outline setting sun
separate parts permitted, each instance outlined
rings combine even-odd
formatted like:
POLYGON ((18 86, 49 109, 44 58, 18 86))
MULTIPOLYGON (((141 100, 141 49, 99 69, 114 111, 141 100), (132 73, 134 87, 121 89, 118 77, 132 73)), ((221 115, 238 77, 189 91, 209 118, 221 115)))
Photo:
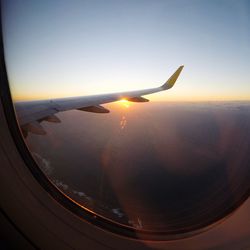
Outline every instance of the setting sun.
POLYGON ((132 105, 131 102, 125 99, 123 99, 117 102, 120 103, 122 107, 127 108, 128 108, 132 105))

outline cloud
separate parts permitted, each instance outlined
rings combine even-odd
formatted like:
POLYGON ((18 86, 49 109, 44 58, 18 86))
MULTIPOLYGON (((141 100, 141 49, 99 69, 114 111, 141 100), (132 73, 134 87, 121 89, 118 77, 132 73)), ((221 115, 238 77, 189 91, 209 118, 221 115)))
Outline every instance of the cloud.
POLYGON ((35 152, 32 152, 32 155, 34 159, 40 168, 45 174, 50 176, 52 174, 53 170, 52 166, 51 165, 50 161, 44 158, 39 154, 35 152))
POLYGON ((56 179, 53 180, 53 181, 57 187, 64 190, 65 191, 69 189, 69 186, 61 181, 56 179))
POLYGON ((86 195, 84 192, 73 190, 72 192, 77 195, 81 197, 84 197, 86 200, 91 201, 92 201, 92 198, 86 195))
POLYGON ((120 208, 114 208, 113 207, 112 212, 120 218, 124 216, 124 213, 122 213, 120 208))

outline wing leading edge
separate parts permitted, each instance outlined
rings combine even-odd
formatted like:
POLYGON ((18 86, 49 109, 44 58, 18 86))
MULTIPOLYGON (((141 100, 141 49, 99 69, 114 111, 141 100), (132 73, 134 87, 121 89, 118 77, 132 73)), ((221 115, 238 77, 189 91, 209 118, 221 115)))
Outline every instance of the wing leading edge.
POLYGON ((98 113, 109 113, 109 110, 99 105, 103 104, 117 101, 123 99, 133 102, 145 102, 150 101, 142 96, 158 92, 167 90, 173 87, 181 72, 184 66, 182 64, 175 72, 162 86, 154 88, 148 89, 114 93, 88 96, 65 98, 61 98, 50 100, 35 101, 21 102, 15 102, 15 107, 19 123, 21 127, 24 136, 26 137, 29 132, 37 134, 47 134, 39 123, 45 120, 49 122, 61 122, 55 115, 55 113, 74 109, 84 111, 98 113))

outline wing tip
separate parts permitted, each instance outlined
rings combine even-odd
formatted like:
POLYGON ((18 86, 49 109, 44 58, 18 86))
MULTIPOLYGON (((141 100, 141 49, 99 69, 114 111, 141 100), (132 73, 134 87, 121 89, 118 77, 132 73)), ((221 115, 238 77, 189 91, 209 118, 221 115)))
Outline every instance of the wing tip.
POLYGON ((174 73, 161 87, 164 91, 165 90, 169 89, 173 87, 181 72, 184 67, 184 65, 180 65, 182 66, 179 66, 177 70, 174 73))

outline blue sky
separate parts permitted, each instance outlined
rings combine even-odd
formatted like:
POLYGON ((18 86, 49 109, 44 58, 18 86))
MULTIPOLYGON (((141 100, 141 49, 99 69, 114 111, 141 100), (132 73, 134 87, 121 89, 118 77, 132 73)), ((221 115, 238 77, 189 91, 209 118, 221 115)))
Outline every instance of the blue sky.
POLYGON ((152 95, 149 99, 158 101, 193 100, 250 100, 250 1, 199 0, 193 1, 148 1, 144 0, 122 1, 72 1, 68 0, 38 1, 4 0, 3 5, 3 24, 5 51, 8 74, 14 99, 39 99, 92 94, 156 87, 164 82, 178 66, 184 64, 185 68, 175 87, 168 92, 152 95))

